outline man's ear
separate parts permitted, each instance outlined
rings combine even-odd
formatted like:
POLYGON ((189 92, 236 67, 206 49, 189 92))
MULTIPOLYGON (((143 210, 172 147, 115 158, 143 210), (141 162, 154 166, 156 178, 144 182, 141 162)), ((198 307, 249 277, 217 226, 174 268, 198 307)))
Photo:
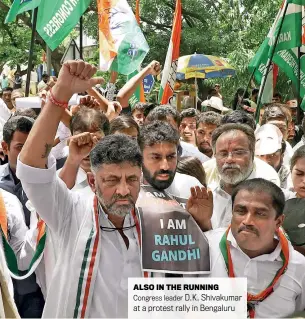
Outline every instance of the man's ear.
POLYGON ((277 218, 276 221, 276 227, 277 229, 281 227, 283 224, 285 217, 285 215, 283 214, 277 218))
POLYGON ((9 155, 7 154, 9 149, 9 148, 8 144, 4 141, 2 141, 1 144, 3 151, 5 155, 9 155))
POLYGON ((95 178, 94 174, 92 172, 88 172, 87 175, 87 180, 90 187, 94 194, 95 192, 96 194, 95 178))

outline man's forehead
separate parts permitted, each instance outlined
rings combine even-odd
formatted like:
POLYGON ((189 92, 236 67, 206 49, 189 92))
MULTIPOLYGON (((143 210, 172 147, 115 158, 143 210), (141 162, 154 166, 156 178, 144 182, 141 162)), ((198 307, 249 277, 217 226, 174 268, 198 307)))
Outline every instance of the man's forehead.
POLYGON ((124 163, 116 164, 113 163, 109 164, 102 164, 99 171, 100 171, 101 174, 106 175, 113 175, 117 176, 128 175, 132 175, 139 171, 141 171, 141 168, 138 166, 132 163, 128 162, 122 162, 124 163))
POLYGON ((214 129, 212 130, 216 129, 217 125, 212 123, 206 123, 200 122, 198 126, 198 128, 205 129, 214 129))
POLYGON ((177 145, 167 142, 163 142, 165 143, 160 143, 148 146, 145 146, 144 149, 147 153, 158 153, 171 152, 175 152, 177 149, 177 145))
POLYGON ((225 132, 219 136, 216 142, 216 146, 222 145, 225 144, 248 144, 248 139, 246 134, 241 131, 237 131, 237 130, 235 131, 225 132))
POLYGON ((239 206, 255 207, 259 209, 263 209, 270 210, 273 206, 272 207, 273 202, 272 197, 267 193, 262 190, 258 189, 254 190, 248 190, 244 189, 246 190, 240 190, 237 194, 234 201, 234 206, 240 205, 239 206))
POLYGON ((196 122, 196 118, 194 117, 186 117, 182 119, 182 122, 196 122))

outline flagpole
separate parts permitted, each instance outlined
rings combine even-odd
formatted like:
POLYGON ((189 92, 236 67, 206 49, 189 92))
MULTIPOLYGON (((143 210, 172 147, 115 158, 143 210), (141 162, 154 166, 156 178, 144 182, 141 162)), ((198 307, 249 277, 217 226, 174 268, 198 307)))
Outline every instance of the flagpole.
POLYGON ((83 59, 83 16, 80 17, 80 23, 79 21, 80 27, 80 59, 83 59))
POLYGON ((298 47, 298 76, 297 93, 297 115, 296 124, 301 124, 302 119, 301 102, 302 104, 301 93, 301 56, 301 49, 302 48, 298 47))
POLYGON ((33 19, 32 32, 30 46, 28 63, 27 74, 26 85, 25 96, 28 97, 30 92, 30 83, 31 73, 33 65, 33 60, 34 46, 36 30, 37 19, 38 11, 38 7, 34 9, 33 14, 33 19))
POLYGON ((267 77, 269 73, 273 57, 274 56, 278 40, 281 33, 282 28, 286 14, 289 4, 287 0, 286 0, 285 5, 285 7, 283 13, 283 17, 281 21, 277 35, 274 43, 272 46, 271 56, 270 56, 268 60, 266 69, 265 70, 263 78, 263 82, 260 89, 257 105, 255 116, 256 120, 258 120, 260 111, 260 105, 262 98, 267 79, 267 77))
MULTIPOLYGON (((250 86, 252 80, 257 69, 256 67, 255 67, 251 74, 250 78, 246 87, 243 94, 241 101, 243 101, 246 93, 248 89, 250 86)), ((238 102, 238 105, 237 106, 241 105, 240 104, 239 100, 238 102)))

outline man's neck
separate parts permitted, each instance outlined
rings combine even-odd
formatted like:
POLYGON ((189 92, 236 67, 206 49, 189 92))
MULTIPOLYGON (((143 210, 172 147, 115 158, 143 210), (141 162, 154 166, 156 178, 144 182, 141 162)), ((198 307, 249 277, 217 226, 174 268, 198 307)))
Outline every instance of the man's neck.
POLYGON ((16 185, 21 181, 17 178, 16 173, 16 168, 12 168, 9 163, 8 166, 9 164, 9 168, 12 174, 14 181, 15 185, 16 185))
POLYGON ((227 194, 232 195, 233 191, 233 190, 236 185, 228 184, 221 181, 220 184, 221 189, 223 189, 227 194))
POLYGON ((272 242, 268 245, 262 249, 258 251, 251 251, 244 249, 243 248, 239 246, 242 251, 250 258, 252 259, 262 255, 269 254, 271 254, 276 248, 278 244, 278 240, 274 238, 272 242))
POLYGON ((213 156, 213 150, 210 151, 202 152, 200 153, 202 153, 210 158, 214 157, 213 156))
POLYGON ((125 217, 122 217, 117 215, 111 214, 107 214, 108 216, 108 218, 111 222, 116 228, 123 228, 124 222, 125 217))

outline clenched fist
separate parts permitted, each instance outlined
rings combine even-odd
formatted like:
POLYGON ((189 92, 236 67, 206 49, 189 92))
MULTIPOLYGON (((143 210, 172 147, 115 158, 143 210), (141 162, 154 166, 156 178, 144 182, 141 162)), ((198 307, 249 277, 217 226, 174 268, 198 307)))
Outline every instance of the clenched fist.
POLYGON ((91 151, 98 142, 98 137, 93 133, 86 132, 71 137, 69 140, 69 157, 76 163, 80 164, 83 159, 87 157, 90 153, 91 151))

